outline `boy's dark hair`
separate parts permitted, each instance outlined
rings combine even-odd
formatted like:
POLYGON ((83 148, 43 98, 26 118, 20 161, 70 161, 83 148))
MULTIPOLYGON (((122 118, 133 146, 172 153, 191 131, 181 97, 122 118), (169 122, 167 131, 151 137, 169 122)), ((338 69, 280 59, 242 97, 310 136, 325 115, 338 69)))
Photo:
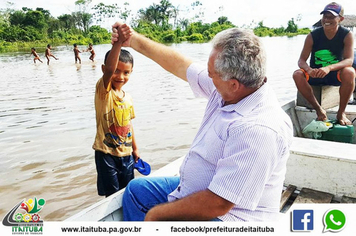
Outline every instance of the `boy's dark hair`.
MULTIPOLYGON (((130 53, 130 52, 124 49, 121 49, 120 55, 119 57, 119 61, 120 61, 124 63, 131 63, 132 67, 134 66, 134 62, 133 57, 130 53)), ((109 54, 111 50, 110 50, 106 53, 105 57, 104 62, 105 65, 109 54)))
POLYGON ((30 49, 35 51, 37 50, 33 47, 30 49))
POLYGON ((48 48, 52 45, 48 44, 47 47, 48 48))
POLYGON ((76 42, 75 44, 73 44, 74 47, 78 47, 77 46, 76 42))

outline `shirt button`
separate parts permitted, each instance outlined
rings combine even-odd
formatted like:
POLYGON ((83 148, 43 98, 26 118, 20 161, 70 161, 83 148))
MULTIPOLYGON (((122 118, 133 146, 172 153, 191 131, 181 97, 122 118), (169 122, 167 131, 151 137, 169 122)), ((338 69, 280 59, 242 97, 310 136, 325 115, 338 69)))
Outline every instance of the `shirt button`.
POLYGON ((180 192, 181 188, 181 186, 178 186, 177 191, 180 192))

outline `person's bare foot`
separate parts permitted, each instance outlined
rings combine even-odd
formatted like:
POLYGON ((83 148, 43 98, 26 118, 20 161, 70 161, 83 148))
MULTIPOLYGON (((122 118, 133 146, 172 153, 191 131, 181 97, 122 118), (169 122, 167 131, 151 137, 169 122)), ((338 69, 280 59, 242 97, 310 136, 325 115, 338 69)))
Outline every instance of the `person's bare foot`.
POLYGON ((338 112, 336 119, 337 117, 337 119, 339 122, 339 124, 344 126, 347 125, 352 125, 351 121, 347 118, 345 113, 343 111, 340 115, 338 112))
POLYGON ((326 121, 328 119, 327 116, 327 115, 324 109, 322 108, 318 109, 320 110, 316 109, 317 117, 317 121, 326 121))

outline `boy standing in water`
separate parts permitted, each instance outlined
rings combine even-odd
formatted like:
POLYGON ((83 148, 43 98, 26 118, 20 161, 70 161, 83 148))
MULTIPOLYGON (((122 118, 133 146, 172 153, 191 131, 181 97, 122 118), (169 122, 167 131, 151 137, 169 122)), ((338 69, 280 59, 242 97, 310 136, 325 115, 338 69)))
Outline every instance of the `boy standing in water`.
POLYGON ((59 59, 55 57, 51 52, 51 46, 52 45, 48 44, 45 52, 45 55, 47 59, 47 65, 49 65, 50 59, 49 57, 53 57, 54 58, 57 60, 59 59))
POLYGON ((81 64, 81 59, 79 55, 79 53, 80 53, 82 52, 78 49, 77 44, 73 44, 74 48, 73 50, 74 52, 75 58, 75 62, 76 64, 79 59, 79 64, 81 64))
POLYGON ((34 57, 33 61, 34 61, 35 64, 37 59, 38 60, 42 63, 43 63, 37 53, 35 48, 31 48, 31 53, 34 57))
POLYGON ((89 51, 91 54, 89 58, 91 60, 94 62, 95 52, 93 48, 93 46, 90 42, 88 49, 85 51, 89 51))
POLYGON ((122 43, 128 38, 131 33, 130 28, 123 24, 119 40, 115 42, 111 50, 107 52, 102 67, 103 75, 96 84, 95 100, 96 120, 97 131, 95 141, 93 145, 95 152, 95 158, 97 173, 97 184, 98 194, 107 197, 125 187, 134 177, 134 163, 139 159, 139 154, 131 121, 135 116, 131 96, 123 90, 123 86, 127 83, 132 72, 133 64, 133 57, 127 50, 121 50, 122 43))

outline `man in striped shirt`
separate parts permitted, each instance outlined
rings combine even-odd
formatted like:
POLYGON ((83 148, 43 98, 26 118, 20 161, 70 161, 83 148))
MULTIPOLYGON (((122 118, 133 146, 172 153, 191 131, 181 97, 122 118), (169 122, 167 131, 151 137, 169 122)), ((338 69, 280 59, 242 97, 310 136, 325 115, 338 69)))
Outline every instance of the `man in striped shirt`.
MULTIPOLYGON (((265 73, 266 55, 259 39, 250 31, 233 28, 220 33, 213 39, 213 48, 209 57, 207 69, 196 64, 186 57, 168 47, 154 42, 135 32, 124 44, 153 60, 169 72, 188 82, 195 95, 206 97, 208 102, 201 126, 181 167, 179 177, 161 177, 141 178, 131 181, 124 192, 123 205, 124 220, 136 221, 141 220, 153 221, 168 220, 259 221, 270 221, 278 218, 280 200, 292 136, 292 125, 290 119, 281 108, 274 93, 268 85, 265 73)), ((117 29, 120 23, 113 25, 113 41, 117 41, 117 29)))

